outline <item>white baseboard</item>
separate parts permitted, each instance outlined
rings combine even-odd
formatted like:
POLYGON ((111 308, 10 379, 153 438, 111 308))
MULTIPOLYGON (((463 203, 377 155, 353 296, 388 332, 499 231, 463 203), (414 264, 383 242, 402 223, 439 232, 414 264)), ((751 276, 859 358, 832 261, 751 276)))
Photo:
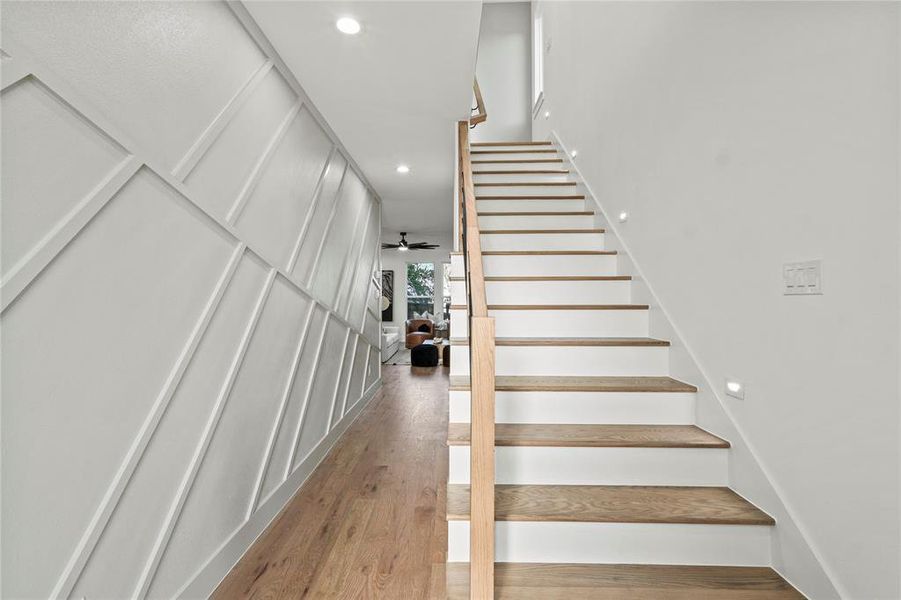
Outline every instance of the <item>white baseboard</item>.
POLYGON ((335 444, 361 413, 381 386, 381 379, 377 379, 342 419, 322 440, 306 459, 288 478, 280 487, 276 489, 242 526, 235 531, 194 576, 175 596, 182 599, 208 598, 225 577, 269 526, 301 488, 311 474, 327 455, 335 444))

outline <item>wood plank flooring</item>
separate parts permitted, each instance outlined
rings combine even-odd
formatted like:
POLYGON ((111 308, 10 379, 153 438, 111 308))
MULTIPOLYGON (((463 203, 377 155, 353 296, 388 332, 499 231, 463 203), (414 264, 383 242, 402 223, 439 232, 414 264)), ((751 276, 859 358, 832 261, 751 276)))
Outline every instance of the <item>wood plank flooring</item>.
POLYGON ((447 368, 382 367, 384 386, 297 494, 220 585, 212 597, 220 600, 240 598, 295 599, 409 599, 444 598, 447 533, 445 510, 447 471, 447 368))
MULTIPOLYGON (((600 565, 578 564, 504 563, 497 563, 495 567, 496 585, 496 600, 776 600, 804 600, 802 595, 770 568, 756 567, 651 565, 600 565)), ((468 563, 450 563, 447 570, 448 600, 469 600, 468 563)))

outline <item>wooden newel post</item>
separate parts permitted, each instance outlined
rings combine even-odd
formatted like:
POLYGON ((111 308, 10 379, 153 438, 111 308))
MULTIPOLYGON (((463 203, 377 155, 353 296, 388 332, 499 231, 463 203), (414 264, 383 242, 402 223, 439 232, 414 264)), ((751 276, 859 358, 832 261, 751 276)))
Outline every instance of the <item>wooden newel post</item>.
POLYGON ((471 320, 471 459, 470 569, 470 590, 472 600, 492 600, 494 596, 494 550, 495 502, 494 494, 495 468, 495 326, 494 318, 473 316, 471 320))

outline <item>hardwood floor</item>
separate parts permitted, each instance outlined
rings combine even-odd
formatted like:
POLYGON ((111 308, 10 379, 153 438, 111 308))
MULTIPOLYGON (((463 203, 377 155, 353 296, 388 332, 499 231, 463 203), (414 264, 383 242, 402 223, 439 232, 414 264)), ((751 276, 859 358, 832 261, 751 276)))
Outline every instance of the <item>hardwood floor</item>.
POLYGON ((444 598, 447 533, 445 514, 447 470, 447 368, 412 368, 408 366, 384 366, 382 389, 292 500, 225 579, 212 597, 219 599, 249 598, 286 599, 315 598, 362 598, 405 599, 444 598))

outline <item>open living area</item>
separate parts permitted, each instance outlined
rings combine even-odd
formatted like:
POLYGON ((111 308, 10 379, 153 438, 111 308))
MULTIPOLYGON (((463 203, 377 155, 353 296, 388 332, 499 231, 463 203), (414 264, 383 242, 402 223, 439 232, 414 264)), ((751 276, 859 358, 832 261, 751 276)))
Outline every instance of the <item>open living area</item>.
POLYGON ((901 2, 806 1, 416 0, 0 1, 0 598, 30 599, 606 600, 901 600, 901 2))

